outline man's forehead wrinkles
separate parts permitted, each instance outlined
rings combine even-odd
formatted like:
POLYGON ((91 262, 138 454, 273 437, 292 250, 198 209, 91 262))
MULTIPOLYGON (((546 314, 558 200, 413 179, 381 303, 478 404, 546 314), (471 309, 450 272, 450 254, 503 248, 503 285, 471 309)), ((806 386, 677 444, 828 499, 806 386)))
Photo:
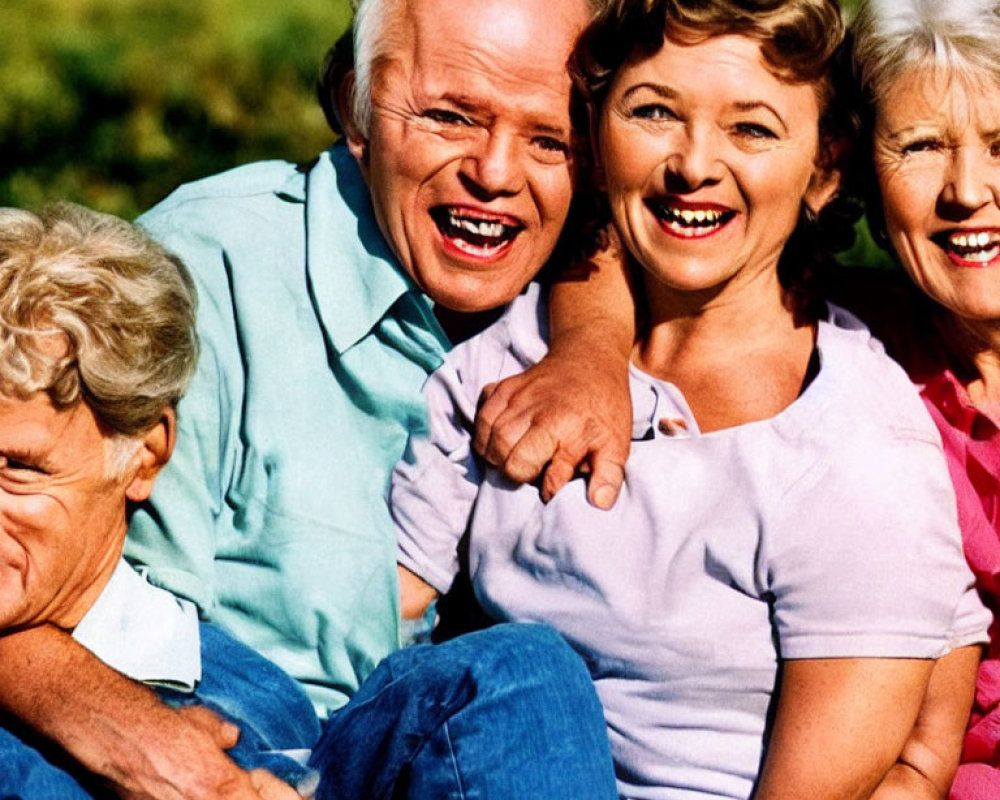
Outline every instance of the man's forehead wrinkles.
POLYGON ((570 80, 567 74, 524 69, 498 70, 496 64, 484 59, 471 58, 457 61, 439 61, 423 65, 411 74, 411 88, 416 102, 432 102, 440 98, 445 99, 470 111, 491 109, 495 113, 526 115, 542 118, 546 126, 562 129, 568 128, 570 88, 570 80))

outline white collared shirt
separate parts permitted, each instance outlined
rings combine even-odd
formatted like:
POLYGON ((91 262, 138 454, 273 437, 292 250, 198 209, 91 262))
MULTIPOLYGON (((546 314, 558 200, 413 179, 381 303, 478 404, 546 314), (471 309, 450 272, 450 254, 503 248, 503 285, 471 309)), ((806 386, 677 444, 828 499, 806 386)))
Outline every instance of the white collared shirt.
POLYGON ((192 692, 201 678, 200 638, 197 612, 194 605, 150 584, 122 558, 102 592, 73 632, 73 637, 105 663, 128 677, 146 684, 158 685, 181 691, 192 692))

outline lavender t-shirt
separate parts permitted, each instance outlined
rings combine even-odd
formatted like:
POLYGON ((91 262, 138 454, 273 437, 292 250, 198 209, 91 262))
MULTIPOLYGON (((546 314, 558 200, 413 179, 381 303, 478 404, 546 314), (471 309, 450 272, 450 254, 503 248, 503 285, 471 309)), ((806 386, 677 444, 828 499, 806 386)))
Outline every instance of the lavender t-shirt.
POLYGON ((586 660, 603 703, 622 796, 637 798, 749 797, 758 771, 779 659, 842 657, 938 657, 959 645, 984 641, 989 616, 974 593, 956 522, 955 502, 937 433, 910 381, 857 320, 836 308, 818 329, 819 373, 796 402, 771 419, 702 435, 679 389, 632 368, 633 440, 623 493, 612 511, 598 511, 587 504, 583 480, 574 480, 546 506, 533 485, 515 486, 470 453, 470 433, 479 391, 485 384, 520 371, 546 354, 545 312, 537 287, 531 287, 492 328, 454 350, 426 386, 431 428, 428 438, 415 439, 392 477, 391 504, 399 539, 399 561, 443 593, 459 569, 457 545, 469 529, 469 571, 480 603, 497 620, 541 620, 557 628, 586 660))

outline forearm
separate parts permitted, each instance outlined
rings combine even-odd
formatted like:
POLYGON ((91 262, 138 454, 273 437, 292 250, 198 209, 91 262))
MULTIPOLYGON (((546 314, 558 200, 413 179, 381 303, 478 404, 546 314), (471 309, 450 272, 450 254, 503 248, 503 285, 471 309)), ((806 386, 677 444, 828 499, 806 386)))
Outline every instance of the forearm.
POLYGON ((162 703, 154 692, 109 668, 62 631, 48 626, 0 636, 0 663, 4 668, 0 686, 0 707, 62 748, 86 769, 103 779, 109 795, 147 800, 295 800, 297 792, 261 769, 249 774, 235 765, 225 751, 236 744, 240 730, 211 711, 197 705, 175 710, 162 703))
POLYGON ((627 363, 635 337, 635 306, 626 266, 616 236, 607 249, 597 254, 590 262, 571 269, 554 281, 550 293, 550 350, 557 353, 574 352, 582 353, 585 360, 608 359, 612 363, 627 363))
POLYGON ((891 768, 889 772, 871 796, 871 800, 943 800, 947 795, 947 785, 943 790, 928 776, 914 769, 913 765, 903 762, 899 762, 891 768))
POLYGON ((978 646, 957 649, 935 663, 917 721, 907 740, 899 759, 873 794, 874 800, 943 800, 947 795, 959 762, 963 737, 972 703, 976 673, 980 655, 978 646))
POLYGON ((427 611, 438 595, 437 591, 429 584, 410 570, 400 564, 397 564, 400 598, 400 615, 403 620, 413 620, 420 619, 427 611))
POLYGON ((160 709, 161 703, 153 692, 140 684, 131 681, 104 664, 64 632, 52 626, 41 626, 0 636, 0 662, 3 666, 3 677, 0 681, 0 707, 30 728, 59 745, 90 771, 105 775, 115 751, 131 746, 132 720, 139 715, 153 716, 160 709))

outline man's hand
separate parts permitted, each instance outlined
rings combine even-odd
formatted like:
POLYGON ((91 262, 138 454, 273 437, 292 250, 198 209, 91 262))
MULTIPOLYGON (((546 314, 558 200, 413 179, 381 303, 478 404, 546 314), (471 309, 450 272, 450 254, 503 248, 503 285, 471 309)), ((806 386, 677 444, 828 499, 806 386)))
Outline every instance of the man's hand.
POLYGON ((631 444, 632 414, 628 375, 628 365, 635 334, 635 314, 622 247, 611 229, 607 233, 607 246, 589 261, 567 270, 553 286, 550 298, 550 350, 547 357, 524 373, 485 387, 477 419, 473 444, 478 453, 517 482, 530 482, 544 473, 541 491, 546 502, 579 470, 590 473, 587 498, 596 507, 607 509, 614 505, 624 479, 624 467, 631 444))
POLYGON ((117 797, 134 800, 301 800, 296 791, 264 770, 245 771, 236 766, 224 751, 237 743, 239 729, 204 707, 194 706, 176 710, 163 707, 164 714, 158 714, 155 725, 140 724, 133 732, 134 738, 100 771, 110 789, 117 797))
POLYGON ((627 367, 619 359, 610 364, 599 364, 572 353, 568 342, 566 348, 552 354, 526 372, 485 388, 476 423, 474 447, 487 461, 501 468, 511 479, 521 482, 534 481, 545 471, 541 489, 543 500, 548 501, 580 470, 589 471, 588 498, 593 505, 606 510, 615 504, 624 476, 624 465, 629 453, 631 430, 631 407, 628 389, 627 367))
POLYGON ((113 795, 136 800, 297 800, 298 793, 274 777, 260 771, 250 773, 237 767, 225 751, 238 741, 239 729, 201 706, 176 710, 165 705, 154 692, 108 667, 64 632, 48 625, 0 636, 0 706, 45 737, 56 743, 88 770, 103 780, 113 795))

